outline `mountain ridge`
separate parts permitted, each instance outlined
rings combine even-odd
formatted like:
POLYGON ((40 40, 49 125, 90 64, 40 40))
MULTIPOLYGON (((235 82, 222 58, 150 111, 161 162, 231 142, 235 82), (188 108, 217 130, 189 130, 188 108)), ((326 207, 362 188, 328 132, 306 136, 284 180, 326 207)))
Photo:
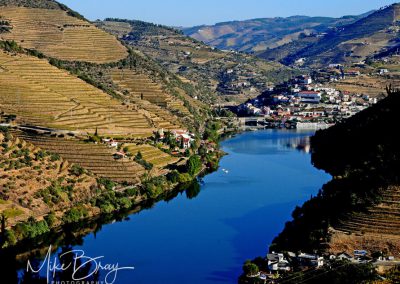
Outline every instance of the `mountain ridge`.
POLYGON ((265 61, 251 55, 237 52, 227 52, 208 46, 197 40, 186 36, 181 31, 174 28, 136 20, 116 19, 107 19, 103 21, 98 21, 94 24, 106 31, 113 34, 128 45, 149 57, 154 59, 162 66, 183 80, 194 85, 198 98, 202 98, 205 94, 217 101, 221 97, 229 101, 239 99, 243 101, 262 92, 270 82, 277 82, 290 76, 292 70, 278 63, 265 61))
POLYGON ((213 25, 203 25, 186 28, 182 28, 185 34, 221 49, 231 49, 248 52, 260 52, 269 48, 273 48, 281 45, 296 38, 302 33, 325 32, 330 28, 357 20, 373 12, 372 11, 357 16, 349 15, 339 18, 296 15, 288 17, 258 18, 246 20, 220 22, 213 25))
POLYGON ((268 50, 258 55, 262 58, 270 60, 277 60, 287 65, 293 64, 297 59, 304 58, 307 60, 307 65, 319 66, 323 64, 334 63, 353 63, 362 61, 375 54, 391 48, 395 45, 399 30, 400 3, 395 3, 384 7, 367 16, 347 25, 343 25, 329 31, 324 35, 320 37, 311 36, 302 38, 273 49, 268 50))

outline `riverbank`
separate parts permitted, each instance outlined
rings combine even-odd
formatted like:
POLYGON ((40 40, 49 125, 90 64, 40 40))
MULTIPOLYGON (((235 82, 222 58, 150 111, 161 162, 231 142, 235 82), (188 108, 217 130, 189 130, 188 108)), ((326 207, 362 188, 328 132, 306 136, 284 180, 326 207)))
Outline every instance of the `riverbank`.
MULTIPOLYGON (((106 215, 103 221, 111 225, 101 225, 102 221, 84 225, 77 230, 71 229, 75 225, 69 225, 53 237, 43 235, 40 252, 45 252, 48 245, 61 246, 52 253, 52 257, 57 257, 62 249, 82 249, 90 256, 105 255, 107 262, 136 266, 135 272, 118 275, 118 283, 193 283, 197 284, 236 283, 241 272, 242 260, 256 256, 260 250, 267 250, 266 243, 270 242, 283 228, 284 223, 289 220, 292 209, 310 197, 329 177, 312 167, 309 155, 296 145, 306 144, 311 133, 280 130, 241 133, 221 142, 221 150, 227 153, 221 160, 219 170, 206 175, 199 182, 180 192, 172 192, 162 201, 142 205, 137 213, 118 216, 106 215), (176 262, 184 265, 175 266, 176 262), (254 231, 259 232, 255 237, 254 231)), ((40 253, 36 255, 27 253, 34 244, 26 244, 24 253, 23 246, 18 253, 21 257, 18 267, 23 268, 27 258, 39 262, 43 259, 40 253)))
MULTIPOLYGON (((4 186, 11 185, 13 175, 26 176, 31 175, 31 167, 41 172, 37 178, 39 191, 35 189, 30 181, 30 191, 24 191, 24 195, 31 192, 30 203, 26 203, 22 195, 2 196, 3 201, 0 205, 2 212, 2 226, 0 240, 3 248, 16 245, 25 239, 33 239, 52 230, 59 230, 62 226, 90 219, 100 215, 126 210, 139 205, 144 202, 150 202, 158 200, 184 185, 191 183, 200 175, 209 170, 215 170, 222 155, 219 150, 218 136, 213 137, 213 149, 207 148, 201 143, 200 148, 185 152, 193 154, 168 170, 160 172, 150 170, 143 175, 139 184, 126 185, 116 183, 109 179, 97 177, 92 173, 77 165, 68 166, 68 161, 64 161, 58 154, 49 153, 22 140, 7 128, 3 126, 0 138, 3 142, 0 148, 3 162, 1 166, 11 181, 4 186), (13 202, 19 202, 23 210, 10 207, 13 202), (25 165, 16 159, 24 156, 25 165), (28 206, 34 208, 29 215, 27 210, 28 206), (52 175, 47 174, 49 169, 53 169, 52 175), (46 181, 51 181, 46 188, 44 178, 46 181), (84 181, 81 186, 78 181, 84 181)), ((140 161, 148 165, 142 158, 139 151, 140 161)), ((3 194, 11 191, 4 188, 3 194)), ((22 184, 22 190, 29 184, 22 184)))
MULTIPOLYGON (((320 131, 311 139, 313 165, 330 173, 333 177, 331 181, 324 185, 318 194, 293 211, 293 220, 287 223, 284 229, 274 240, 267 257, 261 257, 245 265, 246 272, 240 280, 244 283, 256 283, 260 277, 265 277, 271 273, 280 275, 285 283, 297 283, 292 278, 306 279, 305 275, 314 273, 316 280, 312 283, 358 283, 380 279, 378 274, 399 265, 399 185, 398 171, 399 165, 399 152, 392 126, 398 120, 397 107, 400 103, 399 92, 389 91, 388 97, 344 122, 326 130, 320 131), (296 253, 300 251, 311 253, 308 257, 309 261, 305 266, 296 253), (325 276, 319 275, 318 270, 325 270, 325 276), (341 269, 333 269, 338 262, 341 269), (259 272, 263 271, 262 275, 251 277, 259 272), (273 252, 279 255, 272 259, 273 252), (347 282, 343 279, 352 279, 347 282)), ((390 283, 397 283, 398 276, 395 281, 390 283)))

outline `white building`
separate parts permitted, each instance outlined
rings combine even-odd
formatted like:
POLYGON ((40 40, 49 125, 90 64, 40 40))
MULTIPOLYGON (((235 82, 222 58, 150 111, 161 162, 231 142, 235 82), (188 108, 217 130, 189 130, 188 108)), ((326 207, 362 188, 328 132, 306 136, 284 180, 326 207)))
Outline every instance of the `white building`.
POLYGON ((291 269, 289 262, 287 260, 282 253, 273 253, 275 252, 272 253, 267 255, 268 265, 268 269, 271 271, 290 271, 291 269))
POLYGON ((297 96, 301 98, 301 102, 304 103, 320 103, 321 99, 322 98, 320 93, 319 92, 311 91, 302 91, 297 94, 297 96))
POLYGON ((298 255, 298 259, 302 265, 306 266, 310 266, 318 268, 323 266, 324 264, 324 258, 317 255, 313 255, 304 253, 301 253, 298 255))
POLYGON ((388 69, 380 69, 379 72, 380 75, 383 75, 389 73, 388 69))

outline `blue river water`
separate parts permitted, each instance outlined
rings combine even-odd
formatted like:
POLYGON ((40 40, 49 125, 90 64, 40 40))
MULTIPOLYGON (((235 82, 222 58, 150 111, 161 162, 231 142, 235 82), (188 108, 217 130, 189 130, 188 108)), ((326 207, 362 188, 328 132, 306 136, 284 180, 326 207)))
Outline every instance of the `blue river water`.
POLYGON ((324 183, 330 180, 329 175, 314 168, 311 163, 311 157, 307 152, 308 146, 308 138, 313 132, 303 132, 275 130, 247 132, 222 142, 222 149, 228 153, 221 161, 219 170, 204 177, 201 182, 201 191, 197 197, 191 199, 184 193, 170 201, 161 201, 151 208, 130 216, 129 220, 106 225, 96 234, 91 233, 85 237, 83 244, 73 248, 84 250, 85 254, 92 257, 104 256, 102 263, 117 263, 121 266, 134 266, 135 270, 120 270, 114 283, 129 284, 190 284, 199 283, 203 284, 236 283, 244 261, 267 253, 269 245, 273 239, 283 228, 286 221, 290 220, 293 209, 317 193, 324 183))

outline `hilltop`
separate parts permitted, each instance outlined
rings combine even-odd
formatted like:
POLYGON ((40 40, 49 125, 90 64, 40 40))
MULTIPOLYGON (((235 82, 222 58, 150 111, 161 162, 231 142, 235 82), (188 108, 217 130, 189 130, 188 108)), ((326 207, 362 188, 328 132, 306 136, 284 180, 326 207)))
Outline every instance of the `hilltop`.
POLYGON ((250 55, 234 52, 225 52, 206 45, 201 42, 185 36, 181 31, 172 28, 139 21, 115 19, 108 19, 96 23, 97 26, 115 35, 128 45, 156 61, 170 72, 177 75, 183 82, 191 84, 195 87, 196 96, 201 100, 211 102, 216 100, 220 102, 236 100, 243 101, 259 94, 271 83, 277 82, 289 77, 293 71, 277 63, 267 62, 250 55))
POLYGON ((208 25, 185 28, 182 29, 185 34, 198 40, 223 50, 236 50, 251 53, 258 53, 266 50, 275 48, 291 42, 303 37, 306 35, 323 33, 335 27, 351 23, 369 14, 368 13, 358 16, 346 16, 341 18, 319 17, 295 16, 284 18, 279 17, 275 18, 264 18, 240 21, 224 22, 213 25, 208 25))
POLYGON ((75 61, 85 61, 97 63, 105 63, 114 62, 122 59, 127 56, 127 49, 114 37, 97 28, 77 13, 54 1, 0 1, 0 19, 8 23, 10 28, 8 32, 0 34, 1 40, 14 40, 24 48, 37 50, 49 56, 64 60, 75 61))
MULTIPOLYGON (((112 134, 117 135, 122 133, 145 136, 160 128, 170 129, 195 127, 194 117, 201 121, 200 113, 207 109, 201 102, 193 99, 196 95, 192 86, 183 82, 152 59, 129 47, 124 46, 116 37, 96 27, 76 12, 55 1, 34 0, 36 1, 0 1, 1 34, 2 45, 9 52, 18 54, 27 53, 28 57, 23 56, 19 59, 11 59, 3 67, 3 80, 8 80, 11 75, 18 79, 17 83, 27 88, 36 88, 38 84, 44 85, 50 83, 43 72, 53 73, 52 88, 45 87, 47 92, 57 91, 59 95, 69 93, 62 100, 70 100, 57 106, 57 113, 53 109, 51 115, 44 115, 39 122, 35 120, 35 113, 19 112, 19 118, 28 123, 39 123, 43 126, 86 132, 93 131, 97 128, 104 130, 103 134, 112 134), (130 82, 123 82, 118 75, 121 69, 130 82), (97 100, 89 101, 83 97, 95 95, 97 100), (34 69, 26 67, 23 63, 36 65, 34 69), (91 111, 91 105, 96 101, 95 110, 91 111), (123 104, 128 104, 130 110, 124 108, 123 104), (58 126, 57 120, 66 122, 58 126), (114 134, 106 130, 104 128, 113 129, 114 134), (62 69, 68 72, 63 73, 55 69, 62 69), (23 72, 32 72, 29 77, 23 72), (130 123, 131 131, 125 128, 130 123), (42 61, 34 60, 30 57, 36 57, 42 61), (66 84, 71 84, 69 89, 65 88, 66 84), (79 77, 80 82, 72 77, 79 77), (112 124, 105 122, 112 120, 112 124)), ((55 102, 60 99, 53 96, 46 96, 47 100, 40 103, 48 105, 50 109, 55 106, 55 102)), ((24 102, 29 102, 24 93, 18 93, 18 100, 23 104, 18 107, 24 109, 24 102)), ((8 96, 3 103, 9 109, 15 102, 15 98, 8 96)), ((14 86, 11 94, 19 91, 14 86)), ((4 54, 2 59, 7 60, 4 54)))
POLYGON ((325 65, 331 63, 353 63, 362 61, 378 53, 380 53, 398 46, 398 38, 400 14, 400 4, 393 4, 393 5, 382 8, 375 12, 352 23, 341 25, 329 30, 323 35, 312 35, 303 37, 295 41, 288 43, 276 48, 265 51, 258 56, 270 60, 278 60, 285 64, 292 64, 298 59, 305 58, 307 66, 316 66, 325 65))

